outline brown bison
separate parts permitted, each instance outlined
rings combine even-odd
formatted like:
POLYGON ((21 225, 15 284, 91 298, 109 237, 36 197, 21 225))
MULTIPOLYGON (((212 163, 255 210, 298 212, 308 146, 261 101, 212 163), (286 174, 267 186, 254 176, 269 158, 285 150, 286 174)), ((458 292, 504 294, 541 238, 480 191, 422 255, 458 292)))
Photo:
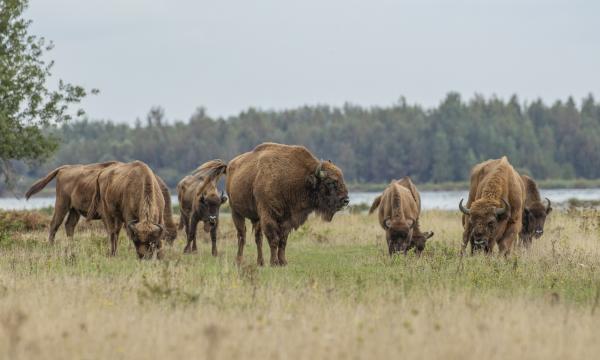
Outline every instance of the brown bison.
POLYGON ((160 260, 162 256, 162 239, 165 234, 164 216, 165 202, 161 188, 156 176, 146 164, 140 161, 134 161, 130 163, 118 164, 107 168, 96 177, 96 185, 94 195, 88 211, 88 219, 92 219, 94 214, 98 213, 103 221, 110 237, 111 247, 111 255, 116 255, 118 238, 121 228, 124 224, 128 236, 134 244, 139 258, 151 258, 155 252, 160 260))
POLYGON ((389 253, 391 256, 395 253, 401 252, 405 254, 412 248, 416 248, 417 255, 421 254, 425 247, 426 240, 434 236, 433 232, 422 233, 419 227, 419 219, 421 208, 421 203, 420 194, 409 177, 405 177, 400 180, 396 180, 392 181, 382 194, 375 199, 369 211, 369 215, 379 208, 379 220, 381 227, 385 230, 389 253))
POLYGON ((205 232, 210 232, 212 247, 212 255, 217 257, 217 248, 216 244, 219 219, 219 210, 221 205, 227 201, 227 198, 222 191, 220 195, 217 190, 216 179, 210 182, 205 182, 205 177, 201 175, 206 166, 210 166, 214 162, 208 162, 199 167, 193 174, 185 177, 178 183, 177 188, 178 196, 180 207, 180 216, 179 229, 184 228, 187 235, 187 242, 184 252, 188 253, 197 251, 196 240, 197 223, 203 220, 205 232))
MULTIPOLYGON (((51 181, 56 177, 56 197, 53 217, 51 221, 49 232, 49 242, 54 243, 55 234, 63 221, 64 217, 68 214, 65 226, 67 236, 72 238, 77 224, 81 216, 86 217, 96 186, 96 179, 99 173, 110 166, 123 163, 115 161, 87 164, 65 165, 55 169, 34 183, 25 194, 26 199, 39 192, 51 181)), ((168 188, 162 179, 156 176, 165 198, 165 222, 167 229, 167 239, 171 244, 177 236, 177 230, 172 218, 170 195, 168 188)), ((99 214, 91 214, 93 219, 100 219, 99 214)))
POLYGON ((522 221, 522 228, 520 234, 520 240, 522 245, 528 248, 531 244, 533 238, 538 238, 542 236, 547 215, 552 211, 550 199, 546 198, 547 206, 542 203, 539 191, 537 185, 533 179, 525 175, 521 176, 525 189, 525 203, 522 221))
POLYGON ((493 251, 494 246, 497 242, 501 254, 506 254, 510 252, 513 242, 521 231, 525 194, 524 186, 520 176, 511 165, 505 156, 500 159, 489 160, 475 166, 471 171, 470 188, 467 206, 463 207, 463 199, 459 204, 459 208, 463 213, 463 223, 464 229, 461 255, 469 242, 471 245, 471 252, 482 249, 487 253, 493 251))
POLYGON ((263 143, 251 151, 238 156, 226 164, 218 161, 211 165, 213 172, 227 173, 226 187, 233 220, 238 235, 238 263, 242 260, 245 241, 245 219, 252 221, 257 247, 257 262, 261 267, 264 263, 262 251, 262 233, 264 232, 268 240, 271 252, 270 265, 287 265, 285 250, 289 233, 304 223, 312 212, 317 212, 325 221, 331 221, 335 213, 345 207, 349 202, 348 193, 344 181, 342 171, 330 161, 320 161, 303 146, 292 146, 273 143, 263 143))

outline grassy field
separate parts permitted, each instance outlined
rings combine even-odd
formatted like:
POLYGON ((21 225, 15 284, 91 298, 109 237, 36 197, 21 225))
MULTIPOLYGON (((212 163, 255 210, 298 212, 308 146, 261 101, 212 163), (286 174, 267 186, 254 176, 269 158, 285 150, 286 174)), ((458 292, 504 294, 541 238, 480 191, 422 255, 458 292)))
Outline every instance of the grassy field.
POLYGON ((117 258, 107 258, 108 244, 99 224, 80 224, 73 243, 67 240, 62 229, 53 248, 46 243, 46 232, 32 219, 34 231, 15 230, 0 236, 0 358, 21 359, 197 359, 353 359, 392 358, 497 359, 516 358, 539 359, 595 358, 600 352, 600 241, 600 216, 595 212, 552 212, 544 235, 528 253, 516 251, 509 257, 467 256, 461 260, 458 255, 461 233, 460 216, 452 212, 426 212, 422 218, 423 229, 436 231, 422 257, 388 257, 383 234, 374 216, 341 214, 328 224, 313 218, 289 238, 287 268, 257 268, 255 246, 250 232, 243 266, 235 266, 235 234, 229 217, 222 217, 218 258, 210 257, 209 244, 202 243, 199 255, 182 255, 183 237, 182 233, 164 261, 138 261, 130 241, 122 237, 117 258))

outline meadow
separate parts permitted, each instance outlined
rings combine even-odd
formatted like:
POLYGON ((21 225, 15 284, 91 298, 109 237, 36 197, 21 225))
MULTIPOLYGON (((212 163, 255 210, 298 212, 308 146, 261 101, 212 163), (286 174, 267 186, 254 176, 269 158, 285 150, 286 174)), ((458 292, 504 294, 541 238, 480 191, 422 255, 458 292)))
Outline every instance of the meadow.
POLYGON ((256 248, 249 230, 243 264, 235 265, 236 236, 229 216, 221 217, 218 257, 211 257, 208 243, 202 242, 198 255, 183 255, 183 232, 163 261, 138 261, 131 242, 122 233, 118 257, 108 258, 108 241, 99 223, 80 223, 71 242, 60 229, 55 247, 46 244, 45 213, 30 215, 26 223, 0 231, 0 359, 164 359, 177 358, 212 359, 357 359, 388 358, 501 359, 512 358, 545 359, 595 358, 600 351, 596 336, 600 331, 600 215, 594 210, 553 211, 546 225, 546 234, 527 252, 517 249, 509 256, 458 256, 462 229, 458 212, 426 211, 421 218, 422 229, 436 232, 422 256, 388 257, 384 235, 374 216, 363 214, 338 214, 330 224, 313 217, 288 239, 288 264, 287 268, 256 267, 256 248))

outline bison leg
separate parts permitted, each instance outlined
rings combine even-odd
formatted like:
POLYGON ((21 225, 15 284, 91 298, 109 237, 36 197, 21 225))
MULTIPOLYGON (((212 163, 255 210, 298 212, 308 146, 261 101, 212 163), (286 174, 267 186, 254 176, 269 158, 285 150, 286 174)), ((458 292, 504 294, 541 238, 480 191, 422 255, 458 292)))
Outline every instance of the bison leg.
POLYGON ((80 218, 80 215, 76 210, 72 209, 69 212, 69 214, 65 223, 65 229, 67 237, 71 238, 72 239, 74 235, 74 231, 77 224, 80 218))
POLYGON ((217 250, 217 243, 216 245, 217 239, 217 225, 215 225, 211 227, 210 234, 211 239, 212 251, 210 252, 213 254, 211 255, 216 257, 218 253, 217 250))
POLYGON ((498 241, 499 253, 507 257, 510 253, 511 249, 514 242, 517 237, 517 232, 514 224, 510 224, 507 228, 502 238, 498 241))
POLYGON ((245 218, 236 212, 232 211, 232 219, 237 232, 238 244, 238 249, 237 256, 236 260, 238 264, 241 264, 243 258, 243 254, 245 242, 246 231, 245 222, 245 218))
POLYGON ((286 259, 285 252, 287 241, 288 235, 286 234, 280 238, 278 249, 278 255, 279 265, 283 266, 287 265, 287 261, 286 259))
POLYGON ((257 245, 257 262, 258 266, 264 266, 264 261, 262 247, 262 232, 259 221, 253 223, 255 239, 256 247, 257 245))
POLYGON ((62 223, 66 215, 69 210, 69 205, 67 201, 57 194, 55 203, 55 207, 53 217, 51 221, 48 240, 52 246, 54 242, 55 235, 62 223))
POLYGON ((270 261, 271 266, 276 266, 280 265, 279 261, 278 252, 280 241, 279 233, 277 224, 273 222, 265 222, 261 224, 262 230, 263 228, 269 244, 271 256, 270 261))
POLYGON ((193 213, 190 217, 187 227, 186 226, 187 232, 187 243, 183 253, 192 253, 197 251, 196 240, 196 235, 197 225, 200 220, 199 217, 194 214, 193 213))

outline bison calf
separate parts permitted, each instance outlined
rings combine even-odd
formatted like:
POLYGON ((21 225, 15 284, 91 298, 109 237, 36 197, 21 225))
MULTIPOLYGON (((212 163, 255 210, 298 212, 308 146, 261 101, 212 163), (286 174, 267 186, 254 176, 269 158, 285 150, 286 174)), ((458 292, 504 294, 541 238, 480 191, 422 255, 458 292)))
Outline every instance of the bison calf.
POLYGON ((527 248, 530 247, 533 238, 540 238, 544 231, 544 227, 547 215, 552 211, 550 199, 546 198, 547 206, 542 203, 539 191, 537 185, 533 179, 526 175, 522 175, 522 180, 525 187, 525 203, 522 221, 522 229, 520 233, 520 243, 527 248))
POLYGON ((431 232, 422 233, 419 227, 419 219, 421 208, 420 194, 409 177, 405 177, 397 181, 392 181, 382 194, 375 199, 369 211, 369 215, 379 208, 379 223, 386 233, 389 255, 400 252, 406 255, 411 248, 415 248, 417 255, 421 254, 425 247, 426 240, 432 237, 435 233, 431 232))
POLYGON ((180 181, 177 186, 178 196, 180 207, 180 219, 179 228, 184 228, 187 235, 187 243, 184 249, 184 253, 188 253, 197 251, 196 240, 196 233, 198 221, 203 221, 203 227, 205 232, 210 232, 212 247, 212 255, 217 257, 217 244, 216 246, 220 206, 227 201, 227 197, 222 193, 219 195, 216 184, 216 179, 209 181, 202 174, 205 168, 211 166, 212 162, 208 162, 199 167, 193 175, 187 176, 180 181))

